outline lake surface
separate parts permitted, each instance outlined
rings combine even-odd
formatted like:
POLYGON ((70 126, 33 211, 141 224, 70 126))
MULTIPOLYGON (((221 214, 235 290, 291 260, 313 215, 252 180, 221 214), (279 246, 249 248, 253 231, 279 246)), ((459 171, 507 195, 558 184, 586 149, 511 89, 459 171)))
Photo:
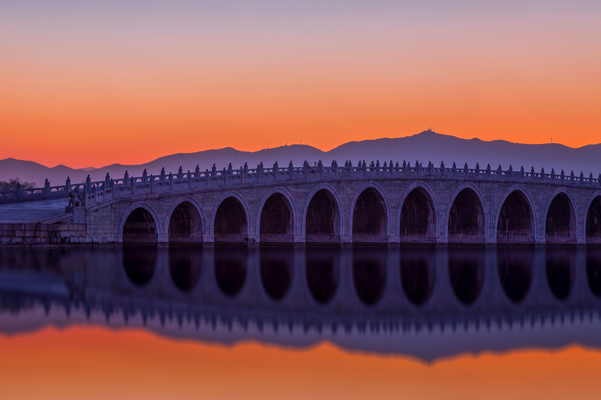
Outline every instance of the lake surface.
POLYGON ((412 399, 467 398, 598 398, 598 383, 601 376, 601 249, 587 248, 218 248, 199 249, 113 248, 0 249, 0 393, 2 398, 112 398, 309 399, 408 398, 412 399))

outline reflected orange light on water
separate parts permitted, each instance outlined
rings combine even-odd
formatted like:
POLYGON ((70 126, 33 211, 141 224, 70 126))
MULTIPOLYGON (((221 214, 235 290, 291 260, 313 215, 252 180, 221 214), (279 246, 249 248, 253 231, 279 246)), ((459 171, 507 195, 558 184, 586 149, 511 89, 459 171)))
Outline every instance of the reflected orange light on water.
POLYGON ((49 327, 34 333, 0 338, 0 393, 2 398, 11 399, 207 399, 459 399, 597 399, 601 360, 601 351, 573 347, 552 352, 537 350, 519 351, 503 354, 466 355, 439 361, 430 365, 398 355, 383 356, 343 351, 329 344, 323 344, 304 350, 282 348, 247 342, 230 347, 187 341, 168 340, 140 330, 113 331, 102 328, 73 327, 62 331, 49 327))

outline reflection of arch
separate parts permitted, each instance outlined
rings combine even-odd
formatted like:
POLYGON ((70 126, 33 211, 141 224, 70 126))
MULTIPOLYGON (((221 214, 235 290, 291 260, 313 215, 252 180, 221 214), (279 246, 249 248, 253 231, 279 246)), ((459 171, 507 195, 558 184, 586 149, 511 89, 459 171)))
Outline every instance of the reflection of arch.
POLYGON ((301 235, 307 237, 307 223, 309 208, 316 194, 322 191, 322 190, 326 192, 333 198, 334 202, 335 210, 334 209, 335 214, 333 220, 334 235, 337 236, 343 235, 344 225, 342 215, 342 203, 335 189, 330 184, 323 183, 314 187, 308 195, 304 205, 301 224, 301 235))
POLYGON ((276 187, 269 190, 263 197, 259 205, 257 212, 255 232, 260 235, 262 234, 261 229, 261 222, 263 215, 263 211, 266 203, 271 199, 273 195, 278 194, 282 195, 285 200, 284 202, 290 212, 290 217, 289 226, 285 234, 291 236, 288 240, 280 238, 284 241, 293 241, 293 237, 296 231, 297 219, 296 206, 292 197, 284 188, 276 187))
POLYGON ((574 240, 578 237, 578 231, 577 227, 579 226, 578 220, 578 216, 576 208, 576 203, 570 192, 564 188, 558 188, 550 196, 545 208, 544 218, 543 233, 545 240, 548 240, 547 233, 547 225, 549 214, 549 210, 553 202, 558 195, 562 194, 566 195, 569 201, 571 216, 570 214, 569 233, 569 237, 565 239, 574 240))
POLYGON ((585 214, 583 220, 582 232, 585 239, 588 243, 601 244, 601 215, 597 216, 591 215, 589 219, 589 213, 592 211, 593 204, 598 198, 601 202, 601 191, 596 191, 590 198, 585 209, 585 214), (589 230, 589 222, 596 222, 596 229, 591 226, 589 230), (597 217, 597 221, 588 221, 595 217, 597 217), (593 230, 597 232, 590 232, 590 230, 593 230))
POLYGON ((436 239, 436 237, 439 231, 439 209, 437 201, 433 191, 425 182, 418 181, 411 184, 405 191, 401 199, 397 213, 397 226, 399 230, 398 234, 400 237, 403 233, 400 230, 401 221, 402 217, 402 213, 404 204, 409 195, 416 189, 421 191, 425 196, 429 202, 432 207, 433 228, 430 234, 432 239, 436 239))
POLYGON ((470 189, 474 192, 478 199, 482 208, 483 221, 482 226, 482 232, 478 235, 482 237, 482 241, 484 241, 486 237, 486 228, 488 225, 488 220, 486 203, 483 196, 478 187, 471 183, 467 182, 457 187, 450 200, 448 204, 449 204, 446 214, 445 229, 445 237, 449 238, 449 227, 451 212, 454 203, 458 195, 465 189, 470 189))
POLYGON ((189 237, 188 241, 195 242, 202 242, 202 238, 206 230, 206 226, 204 214, 200 206, 197 201, 193 198, 189 196, 181 196, 174 201, 171 206, 168 212, 164 222, 164 230, 170 235, 169 239, 171 242, 171 233, 172 229, 171 225, 171 221, 173 214, 178 207, 184 204, 190 204, 189 208, 190 207, 196 210, 197 216, 199 219, 200 230, 196 232, 191 232, 191 236, 189 237))
POLYGON ((231 197, 239 201, 243 208, 246 216, 247 224, 247 235, 250 236, 251 234, 251 216, 250 209, 247 203, 243 197, 238 193, 233 191, 229 191, 224 193, 220 196, 213 209, 211 216, 211 222, 205 231, 210 231, 210 233, 214 235, 215 223, 216 216, 220 206, 223 202, 225 200, 231 197))
POLYGON ((135 202, 128 207, 124 213, 121 219, 119 227, 118 236, 119 234, 118 241, 119 243, 123 243, 123 234, 125 225, 127 220, 131 213, 140 208, 146 210, 152 217, 154 221, 156 232, 157 237, 161 237, 163 231, 160 222, 160 220, 155 212, 152 207, 143 202, 135 202))
POLYGON ((353 236, 353 221, 356 204, 361 195, 368 189, 374 189, 380 196, 384 204, 385 211, 386 215, 385 218, 386 226, 384 234, 389 237, 391 223, 390 219, 391 213, 388 198, 385 192, 377 183, 373 182, 369 182, 361 186, 355 195, 351 204, 349 212, 349 234, 353 236))
POLYGON ((536 237, 537 227, 538 229, 534 203, 534 202, 528 191, 521 185, 513 185, 505 192, 497 208, 495 215, 493 231, 493 237, 498 241, 497 235, 497 231, 499 227, 499 219, 501 218, 501 214, 506 201, 509 196, 516 192, 520 193, 526 201, 529 208, 530 216, 530 224, 531 236, 530 241, 533 241, 536 237))

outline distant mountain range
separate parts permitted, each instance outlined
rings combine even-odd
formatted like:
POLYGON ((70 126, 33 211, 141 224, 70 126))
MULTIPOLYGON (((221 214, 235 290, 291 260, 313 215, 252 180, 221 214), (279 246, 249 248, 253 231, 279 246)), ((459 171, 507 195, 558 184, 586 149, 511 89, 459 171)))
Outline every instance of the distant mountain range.
POLYGON ((368 163, 373 160, 401 162, 405 159, 413 165, 417 159, 426 166, 429 160, 438 166, 442 160, 449 168, 455 161, 460 168, 467 162, 470 167, 474 167, 478 162, 481 168, 486 168, 488 162, 494 170, 500 164, 505 170, 511 164, 515 170, 523 166, 528 170, 533 166, 539 172, 542 166, 548 173, 553 167, 558 174, 563 168, 568 175, 572 170, 578 175, 582 170, 587 176, 591 171, 595 177, 601 172, 601 144, 590 145, 578 148, 572 148, 559 144, 521 144, 498 140, 494 141, 483 141, 479 139, 463 139, 430 131, 425 131, 415 135, 401 138, 386 138, 353 142, 347 143, 326 152, 307 145, 291 145, 251 152, 240 151, 230 147, 214 150, 209 150, 192 153, 181 153, 165 156, 144 164, 136 165, 114 164, 99 168, 89 168, 75 169, 62 165, 50 168, 32 161, 17 160, 12 158, 0 160, 0 180, 4 181, 15 177, 42 185, 46 177, 53 186, 63 184, 68 176, 74 182, 83 182, 89 173, 92 180, 103 180, 107 172, 113 177, 122 177, 126 169, 130 175, 140 176, 145 168, 149 174, 159 174, 163 166, 167 173, 176 172, 180 166, 186 171, 195 169, 197 165, 203 170, 212 168, 213 163, 219 170, 231 163, 235 169, 247 163, 252 168, 262 161, 265 167, 272 166, 276 160, 280 166, 287 166, 290 161, 299 166, 306 160, 312 163, 320 160, 328 166, 334 160, 341 164, 350 159, 355 166, 359 160, 364 160, 368 163))

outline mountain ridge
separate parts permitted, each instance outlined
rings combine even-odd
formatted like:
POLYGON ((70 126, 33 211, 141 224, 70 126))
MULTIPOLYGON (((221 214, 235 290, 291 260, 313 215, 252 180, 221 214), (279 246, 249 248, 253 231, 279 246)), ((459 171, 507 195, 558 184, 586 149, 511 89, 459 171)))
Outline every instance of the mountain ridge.
POLYGON ((424 131, 414 135, 397 138, 383 138, 346 142, 326 152, 305 144, 287 145, 253 152, 238 150, 232 147, 166 155, 142 164, 126 164, 116 163, 98 168, 73 168, 60 164, 53 167, 48 167, 36 162, 9 158, 0 161, 0 180, 5 181, 17 177, 24 181, 36 182, 40 187, 47 178, 53 186, 63 184, 68 175, 72 182, 83 182, 89 173, 92 180, 103 180, 107 172, 113 177, 122 177, 126 170, 131 175, 139 176, 145 168, 149 174, 158 174, 164 166, 166 173, 178 171, 180 164, 185 171, 195 169, 197 164, 201 170, 210 169, 214 163, 218 169, 227 168, 230 162, 234 168, 239 168, 246 162, 251 168, 262 162, 266 166, 271 166, 276 161, 282 166, 287 166, 290 161, 299 166, 306 160, 312 163, 320 160, 328 166, 335 159, 340 165, 349 159, 355 166, 359 160, 370 162, 374 160, 399 162, 408 161, 413 164, 416 160, 426 164, 430 161, 438 166, 442 160, 448 167, 455 161, 459 167, 467 162, 470 167, 478 164, 484 169, 490 162, 491 168, 496 169, 499 163, 504 169, 512 165, 514 169, 534 167, 538 172, 542 168, 549 172, 553 167, 558 173, 563 169, 567 175, 573 170, 578 175, 582 170, 586 176, 590 172, 597 176, 601 171, 601 144, 592 144, 575 149, 558 143, 536 144, 515 143, 503 140, 486 141, 476 138, 464 139, 431 131, 424 131))

